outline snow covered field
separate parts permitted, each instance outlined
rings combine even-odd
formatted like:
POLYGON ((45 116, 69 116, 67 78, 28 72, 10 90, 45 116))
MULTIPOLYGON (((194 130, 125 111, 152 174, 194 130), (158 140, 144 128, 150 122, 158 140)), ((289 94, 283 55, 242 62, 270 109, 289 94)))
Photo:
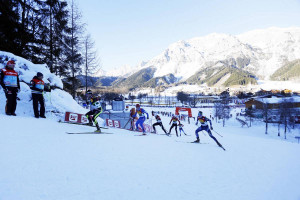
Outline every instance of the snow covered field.
MULTIPOLYGON (((111 128, 103 131, 109 132, 114 134, 82 134, 70 135, 65 132, 79 132, 94 131, 92 127, 74 125, 58 123, 52 119, 36 119, 31 116, 5 116, 1 111, 0 118, 0 200, 100 200, 151 200, 156 199, 163 200, 191 200, 195 199, 216 200, 220 199, 241 200, 300 200, 300 194, 300 144, 293 138, 295 134, 300 134, 299 129, 290 134, 287 141, 277 137, 277 127, 271 127, 269 136, 264 134, 264 124, 257 123, 253 128, 242 128, 233 120, 228 122, 223 129, 222 124, 213 122, 214 129, 225 137, 214 134, 227 151, 220 149, 209 136, 200 133, 201 142, 206 144, 192 144, 186 142, 195 140, 194 131, 197 127, 192 123, 184 122, 184 129, 190 136, 175 137, 173 132, 172 137, 151 134, 143 137, 134 137, 135 133, 124 130, 111 128)), ((167 130, 170 117, 161 117, 167 130)), ((205 115, 209 115, 210 110, 204 110, 205 115)), ((159 126, 158 132, 163 133, 159 126)), ((148 113, 152 109, 147 107, 148 113)), ((193 109, 194 115, 198 111, 193 109)), ((152 110, 158 111, 156 107, 152 110)))

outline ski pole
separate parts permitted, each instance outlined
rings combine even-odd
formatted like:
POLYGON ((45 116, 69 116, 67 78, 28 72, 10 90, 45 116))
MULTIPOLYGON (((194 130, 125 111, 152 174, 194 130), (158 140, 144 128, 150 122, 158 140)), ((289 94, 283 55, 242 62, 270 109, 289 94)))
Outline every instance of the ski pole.
POLYGON ((215 133, 222 137, 223 137, 223 136, 214 130, 213 130, 215 133))
POLYGON ((131 118, 129 118, 129 119, 123 128, 124 130, 125 128, 129 122, 130 120, 131 122, 131 118))

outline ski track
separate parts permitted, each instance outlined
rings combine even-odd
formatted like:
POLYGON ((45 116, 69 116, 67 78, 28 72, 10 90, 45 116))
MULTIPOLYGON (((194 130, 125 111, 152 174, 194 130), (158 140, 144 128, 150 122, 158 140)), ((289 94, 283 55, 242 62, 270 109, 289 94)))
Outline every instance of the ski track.
MULTIPOLYGON (((102 199, 109 200, 122 199, 138 200, 167 199, 178 200, 184 199, 195 200, 202 199, 217 200, 222 199, 241 200, 265 200, 300 199, 299 185, 300 181, 299 159, 300 145, 292 140, 285 141, 272 136, 272 126, 268 136, 264 135, 263 125, 250 128, 241 128, 236 124, 229 123, 224 129, 221 124, 213 122, 214 129, 225 137, 221 137, 213 133, 227 151, 220 149, 207 134, 200 133, 201 142, 209 144, 191 144, 177 141, 191 141, 195 140, 194 131, 197 127, 193 124, 185 124, 184 130, 192 136, 176 137, 174 129, 171 137, 164 137, 152 134, 147 137, 133 137, 134 133, 130 131, 110 128, 104 131, 115 134, 92 135, 66 134, 66 132, 81 132, 94 131, 96 128, 59 123, 48 119, 37 119, 30 117, 13 117, 0 114, 1 121, 0 150, 1 163, 0 168, 0 200, 53 200, 63 200, 102 199)), ((162 117, 165 126, 169 121, 169 117, 162 117)), ((157 131, 161 134, 162 130, 158 127, 157 131)))

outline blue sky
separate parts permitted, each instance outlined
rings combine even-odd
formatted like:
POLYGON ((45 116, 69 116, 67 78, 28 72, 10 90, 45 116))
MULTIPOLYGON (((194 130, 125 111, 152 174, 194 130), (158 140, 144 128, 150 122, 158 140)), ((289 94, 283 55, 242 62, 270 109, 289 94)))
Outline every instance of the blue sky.
POLYGON ((300 0, 192 0, 119 0, 77 0, 78 6, 82 13, 83 19, 87 24, 87 29, 95 41, 101 61, 102 69, 107 71, 113 68, 121 67, 126 64, 134 66, 143 61, 147 61, 161 53, 165 49, 172 43, 178 41, 206 35, 215 32, 217 33, 238 34, 252 30, 266 28, 273 26, 281 27, 300 26, 300 0))

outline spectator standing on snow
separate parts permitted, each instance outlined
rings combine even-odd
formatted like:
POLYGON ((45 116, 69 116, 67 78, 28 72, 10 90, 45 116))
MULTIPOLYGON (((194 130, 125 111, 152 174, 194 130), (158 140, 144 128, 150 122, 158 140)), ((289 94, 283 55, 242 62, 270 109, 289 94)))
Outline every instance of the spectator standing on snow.
POLYGON ((38 72, 36 76, 34 76, 30 83, 30 86, 32 95, 33 107, 35 118, 40 118, 38 117, 45 118, 45 106, 43 92, 45 91, 50 92, 51 90, 50 88, 46 87, 45 88, 45 84, 43 80, 43 74, 40 72, 38 72), (39 108, 39 103, 40 105, 40 111, 39 108))
POLYGON ((153 124, 154 133, 156 133, 155 125, 156 126, 161 126, 162 130, 166 133, 164 134, 167 134, 167 132, 164 127, 161 120, 160 116, 154 113, 156 112, 152 111, 152 116, 154 116, 157 121, 157 122, 153 124))
POLYGON ((17 94, 20 90, 20 85, 18 72, 14 71, 15 63, 13 60, 9 60, 6 65, 5 68, 1 69, 0 76, 0 83, 5 93, 6 98, 7 100, 5 110, 6 115, 11 115, 16 116, 15 111, 16 111, 17 101, 17 94))

